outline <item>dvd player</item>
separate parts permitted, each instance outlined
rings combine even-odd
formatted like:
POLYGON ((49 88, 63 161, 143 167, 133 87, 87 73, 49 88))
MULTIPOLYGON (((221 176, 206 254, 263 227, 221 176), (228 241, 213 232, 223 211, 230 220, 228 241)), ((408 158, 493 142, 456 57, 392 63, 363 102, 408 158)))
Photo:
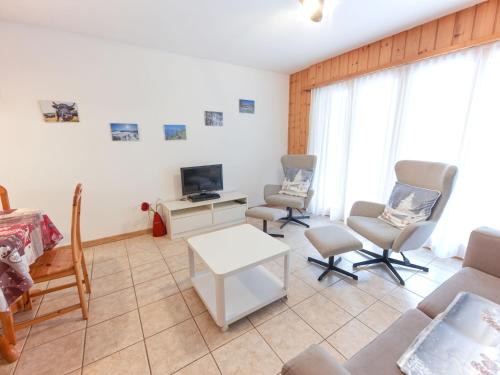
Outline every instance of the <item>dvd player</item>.
POLYGON ((218 199, 220 198, 220 195, 217 193, 199 193, 201 194, 197 194, 189 195, 188 198, 191 202, 198 202, 207 200, 218 199))

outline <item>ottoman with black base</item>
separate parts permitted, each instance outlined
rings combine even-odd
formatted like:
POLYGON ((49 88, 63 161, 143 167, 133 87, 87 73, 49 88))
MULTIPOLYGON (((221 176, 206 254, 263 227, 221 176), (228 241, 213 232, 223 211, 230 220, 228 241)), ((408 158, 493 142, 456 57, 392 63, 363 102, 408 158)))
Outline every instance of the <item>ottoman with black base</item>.
POLYGON ((254 207, 246 210, 245 215, 249 217, 263 220, 263 231, 273 237, 278 237, 282 238, 285 236, 282 234, 268 233, 267 228, 267 221, 276 221, 283 217, 286 213, 286 211, 277 208, 265 207, 260 206, 258 207, 254 207))
POLYGON ((357 281, 358 276, 336 266, 341 260, 341 256, 336 259, 334 257, 340 254, 348 252, 362 249, 363 247, 361 242, 340 225, 331 225, 329 226, 321 227, 309 229, 305 231, 305 235, 323 258, 327 258, 329 259, 328 263, 308 256, 308 261, 314 263, 319 264, 327 269, 319 276, 318 281, 320 281, 331 271, 335 271, 350 277, 357 281))

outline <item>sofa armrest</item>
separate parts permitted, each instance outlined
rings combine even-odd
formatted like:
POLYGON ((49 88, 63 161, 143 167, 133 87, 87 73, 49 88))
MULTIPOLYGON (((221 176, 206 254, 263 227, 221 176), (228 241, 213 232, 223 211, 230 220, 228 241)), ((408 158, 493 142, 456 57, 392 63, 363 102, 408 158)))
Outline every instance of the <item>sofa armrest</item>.
POLYGON ((394 242, 392 249, 396 251, 402 251, 415 250, 423 246, 429 238, 434 230, 437 222, 431 221, 424 221, 411 224, 404 228, 394 242))
POLYGON ((363 201, 358 201, 353 204, 351 209, 350 216, 358 216, 371 217, 375 218, 382 214, 386 206, 383 204, 373 202, 363 201))
POLYGON ((463 267, 471 267, 500 278, 500 231, 485 227, 480 227, 471 233, 466 252, 463 264, 463 267))
POLYGON ((279 185, 268 184, 264 186, 264 198, 266 198, 268 196, 278 194, 281 189, 281 187, 283 186, 279 185))
POLYGON ((343 367, 335 361, 335 360, 325 349, 318 345, 313 345, 295 357, 285 363, 283 366, 281 374, 284 375, 349 375, 351 374, 343 367))

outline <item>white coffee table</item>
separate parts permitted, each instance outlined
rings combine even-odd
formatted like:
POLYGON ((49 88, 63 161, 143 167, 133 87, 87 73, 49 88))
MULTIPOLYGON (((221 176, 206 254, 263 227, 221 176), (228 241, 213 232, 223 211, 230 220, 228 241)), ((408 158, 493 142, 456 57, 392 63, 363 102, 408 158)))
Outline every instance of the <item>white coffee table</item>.
POLYGON ((237 226, 193 237, 187 240, 189 247, 189 267, 192 284, 218 326, 226 330, 230 324, 287 295, 290 267, 289 262, 290 246, 272 237, 249 224, 244 224, 237 226), (283 281, 266 269, 262 264, 279 257, 284 257, 284 277, 283 281), (207 264, 208 270, 197 273, 195 269, 194 252, 207 264))

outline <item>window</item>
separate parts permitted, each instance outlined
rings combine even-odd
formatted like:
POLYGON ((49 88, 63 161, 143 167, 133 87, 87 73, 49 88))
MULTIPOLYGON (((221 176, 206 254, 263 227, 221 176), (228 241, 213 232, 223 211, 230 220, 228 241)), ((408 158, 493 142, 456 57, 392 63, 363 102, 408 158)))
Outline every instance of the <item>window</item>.
POLYGON ((395 180, 393 168, 397 160, 410 159, 446 162, 459 166, 459 175, 454 193, 433 237, 436 253, 441 256, 463 255, 469 233, 476 227, 482 225, 500 227, 500 201, 496 197, 500 189, 500 107, 498 100, 500 85, 500 43, 467 50, 376 73, 313 90, 311 108, 309 153, 318 155, 318 165, 313 187, 316 193, 310 206, 315 214, 329 214, 332 219, 344 219, 355 200, 386 202, 395 180))

